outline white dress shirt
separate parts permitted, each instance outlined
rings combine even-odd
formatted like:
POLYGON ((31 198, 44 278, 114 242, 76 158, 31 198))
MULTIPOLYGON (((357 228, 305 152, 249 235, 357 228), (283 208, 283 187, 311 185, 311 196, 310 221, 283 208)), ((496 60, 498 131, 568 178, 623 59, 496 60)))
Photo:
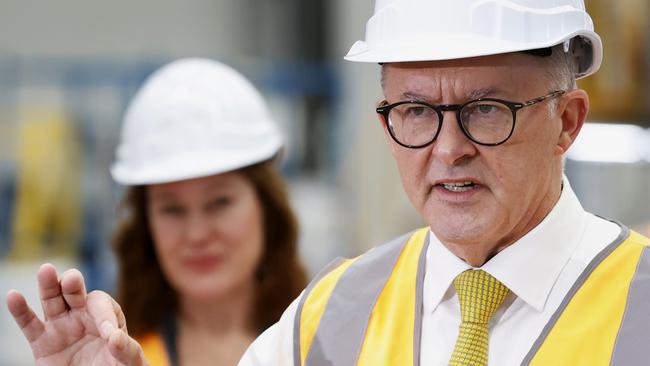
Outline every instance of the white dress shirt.
MULTIPOLYGON (((619 226, 584 211, 565 177, 563 191, 556 205, 540 224, 515 243, 497 254, 481 267, 510 289, 510 293, 490 322, 489 354, 489 364, 505 366, 520 364, 552 315, 558 307, 573 284, 588 264, 599 252, 616 239, 621 230, 619 226)), ((460 320, 460 307, 452 282, 457 275, 472 267, 454 255, 430 232, 430 244, 427 251, 423 293, 424 298, 420 360, 422 365, 447 365, 457 337, 460 320)), ((240 362, 239 366, 256 366, 260 365, 293 366, 293 336, 294 318, 300 296, 287 308, 280 321, 265 332, 250 346, 240 362)))

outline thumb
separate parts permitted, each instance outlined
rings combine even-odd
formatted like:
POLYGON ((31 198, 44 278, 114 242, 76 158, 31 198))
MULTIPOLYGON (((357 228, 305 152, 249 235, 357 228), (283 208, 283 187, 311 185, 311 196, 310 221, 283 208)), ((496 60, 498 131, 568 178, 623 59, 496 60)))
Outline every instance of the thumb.
POLYGON ((108 348, 112 356, 119 362, 128 366, 147 366, 149 365, 144 356, 144 354, 140 345, 124 331, 113 327, 113 330, 108 338, 108 348))
POLYGON ((107 294, 101 291, 92 291, 87 298, 87 306, 89 311, 101 336, 107 343, 108 350, 115 359, 122 364, 130 366, 143 366, 148 365, 141 347, 137 342, 127 334, 125 317, 118 303, 111 297, 107 294))
POLYGON ((91 316, 102 338, 107 340, 115 328, 126 329, 126 323, 124 315, 119 305, 116 301, 105 292, 96 290, 88 294, 87 299, 87 310, 91 316))

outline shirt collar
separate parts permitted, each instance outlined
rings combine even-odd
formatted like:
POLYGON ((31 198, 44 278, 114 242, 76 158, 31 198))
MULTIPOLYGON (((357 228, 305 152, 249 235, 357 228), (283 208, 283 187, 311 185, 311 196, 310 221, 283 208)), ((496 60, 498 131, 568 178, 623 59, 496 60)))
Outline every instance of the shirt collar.
MULTIPOLYGON (((563 181, 563 190, 557 203, 541 223, 520 239, 486 262, 481 268, 499 280, 517 296, 538 311, 543 311, 547 299, 560 273, 578 245, 585 219, 585 212, 579 202, 565 177, 563 181)), ((426 257, 426 267, 424 289, 424 311, 433 312, 443 299, 457 275, 472 267, 449 251, 430 230, 429 235, 430 242, 426 257)))

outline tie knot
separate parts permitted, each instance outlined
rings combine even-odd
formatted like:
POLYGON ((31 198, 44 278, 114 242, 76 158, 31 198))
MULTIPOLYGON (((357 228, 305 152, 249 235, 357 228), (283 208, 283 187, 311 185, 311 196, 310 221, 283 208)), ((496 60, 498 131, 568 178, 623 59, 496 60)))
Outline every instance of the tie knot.
POLYGON ((509 289, 495 278, 488 273, 482 270, 466 270, 454 279, 453 284, 458 295, 461 311, 461 318, 462 322, 487 324, 500 305, 501 305, 509 291, 509 289))

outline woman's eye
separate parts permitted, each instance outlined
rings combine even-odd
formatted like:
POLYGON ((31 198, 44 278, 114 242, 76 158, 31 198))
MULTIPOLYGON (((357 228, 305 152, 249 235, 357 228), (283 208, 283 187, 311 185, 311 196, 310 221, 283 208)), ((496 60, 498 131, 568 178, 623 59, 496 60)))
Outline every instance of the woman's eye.
POLYGON ((232 201, 230 197, 220 197, 215 199, 214 199, 209 203, 208 207, 212 209, 216 209, 228 206, 232 201))
POLYGON ((165 215, 178 216, 184 214, 184 210, 183 208, 179 206, 170 205, 168 206, 164 206, 159 209, 159 212, 165 215))

